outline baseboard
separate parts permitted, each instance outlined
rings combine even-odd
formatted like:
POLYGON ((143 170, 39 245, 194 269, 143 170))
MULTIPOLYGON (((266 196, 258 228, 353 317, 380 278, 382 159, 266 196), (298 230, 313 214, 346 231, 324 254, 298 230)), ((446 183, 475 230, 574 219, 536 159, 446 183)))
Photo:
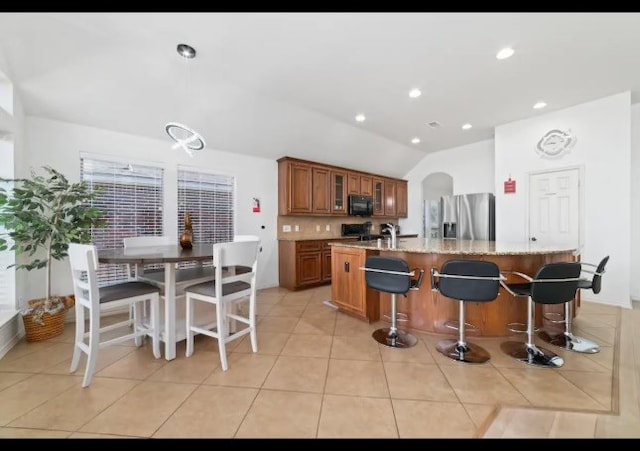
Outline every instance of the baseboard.
POLYGON ((24 330, 19 312, 3 315, 3 320, 0 324, 0 359, 2 359, 20 340, 25 334, 24 330))

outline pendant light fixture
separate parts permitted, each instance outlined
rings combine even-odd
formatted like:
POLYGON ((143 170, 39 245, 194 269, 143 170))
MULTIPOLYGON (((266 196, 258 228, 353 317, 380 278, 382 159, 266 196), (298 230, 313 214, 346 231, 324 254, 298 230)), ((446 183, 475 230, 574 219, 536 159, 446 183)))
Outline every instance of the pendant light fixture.
MULTIPOLYGON (((189 156, 193 157, 193 151, 203 150, 206 146, 204 138, 197 132, 193 129, 181 123, 175 122, 170 122, 165 125, 165 131, 175 143, 172 147, 174 149, 183 148, 189 156)), ((195 58, 196 54, 196 50, 188 44, 178 44, 177 49, 178 54, 185 58, 185 65, 187 60, 195 58)))

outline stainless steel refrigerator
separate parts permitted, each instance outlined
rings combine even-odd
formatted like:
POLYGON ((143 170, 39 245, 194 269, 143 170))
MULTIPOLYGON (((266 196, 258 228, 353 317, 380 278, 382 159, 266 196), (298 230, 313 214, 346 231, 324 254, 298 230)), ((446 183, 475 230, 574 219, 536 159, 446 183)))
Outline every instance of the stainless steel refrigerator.
POLYGON ((440 202, 441 234, 443 238, 448 239, 487 240, 495 241, 495 196, 491 193, 475 193, 441 197, 440 202))

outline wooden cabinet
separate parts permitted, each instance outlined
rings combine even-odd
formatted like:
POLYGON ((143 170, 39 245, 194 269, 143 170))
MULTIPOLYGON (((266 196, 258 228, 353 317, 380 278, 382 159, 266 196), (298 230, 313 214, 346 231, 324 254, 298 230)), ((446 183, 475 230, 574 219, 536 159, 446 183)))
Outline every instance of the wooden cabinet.
POLYGON ((397 181, 396 184, 396 197, 395 195, 396 213, 397 217, 404 218, 408 218, 408 204, 407 181, 397 181))
POLYGON ((334 215, 347 215, 347 176, 346 172, 333 170, 331 172, 331 213, 334 215))
POLYGON ((279 169, 279 205, 278 209, 279 215, 322 216, 348 216, 348 195, 372 196, 374 205, 373 217, 388 218, 408 217, 407 181, 368 174, 337 167, 286 157, 278 159, 279 169))
POLYGON ((330 172, 328 169, 319 167, 312 167, 312 212, 318 214, 331 214, 331 185, 330 172))
POLYGON ((375 251, 345 247, 334 246, 332 250, 332 302, 342 311, 371 322, 379 320, 379 297, 378 292, 367 287, 365 279, 365 272, 359 269, 365 265, 366 258, 375 251))
POLYGON ((373 203, 374 207, 373 214, 375 216, 385 216, 384 204, 385 206, 384 189, 384 180, 380 178, 376 178, 374 177, 372 181, 373 189, 373 203))
POLYGON ((384 184, 385 200, 385 217, 396 217, 396 182, 392 180, 385 180, 384 184))
POLYGON ((279 285, 290 290, 297 290, 314 286, 330 283, 332 275, 331 246, 327 243, 338 241, 345 241, 338 239, 326 239, 322 240, 301 240, 297 241, 279 240, 279 285))

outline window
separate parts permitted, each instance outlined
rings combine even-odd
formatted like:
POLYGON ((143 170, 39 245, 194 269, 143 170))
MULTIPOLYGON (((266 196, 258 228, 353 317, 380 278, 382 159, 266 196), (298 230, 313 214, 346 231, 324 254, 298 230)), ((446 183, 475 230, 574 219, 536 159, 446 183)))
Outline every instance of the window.
MULTIPOLYGON (((5 250, 7 251, 0 251, 0 310, 15 310, 16 306, 15 299, 15 267, 7 268, 15 263, 15 251, 5 250)), ((10 179, 14 179, 14 146, 13 141, 5 140, 0 140, 0 159, 3 163, 0 167, 0 177, 10 179)), ((0 188, 4 188, 8 194, 13 189, 13 183, 9 182, 0 182, 0 188)), ((5 234, 5 229, 0 225, 0 235, 9 238, 5 234)), ((8 244, 10 249, 12 244, 10 241, 8 244)))
MULTIPOLYGON (((123 239, 127 237, 163 234, 163 168, 136 164, 126 164, 89 158, 81 158, 81 180, 89 182, 93 190, 99 187, 103 190, 96 200, 92 201, 92 206, 101 210, 109 226, 92 230, 92 242, 100 249, 123 248, 123 239)), ((100 286, 126 281, 127 277, 125 265, 100 265, 98 276, 100 286)))
POLYGON ((178 168, 178 238, 184 229, 186 212, 191 215, 193 228, 193 243, 212 243, 232 241, 234 236, 234 178, 230 176, 200 172, 178 168))

